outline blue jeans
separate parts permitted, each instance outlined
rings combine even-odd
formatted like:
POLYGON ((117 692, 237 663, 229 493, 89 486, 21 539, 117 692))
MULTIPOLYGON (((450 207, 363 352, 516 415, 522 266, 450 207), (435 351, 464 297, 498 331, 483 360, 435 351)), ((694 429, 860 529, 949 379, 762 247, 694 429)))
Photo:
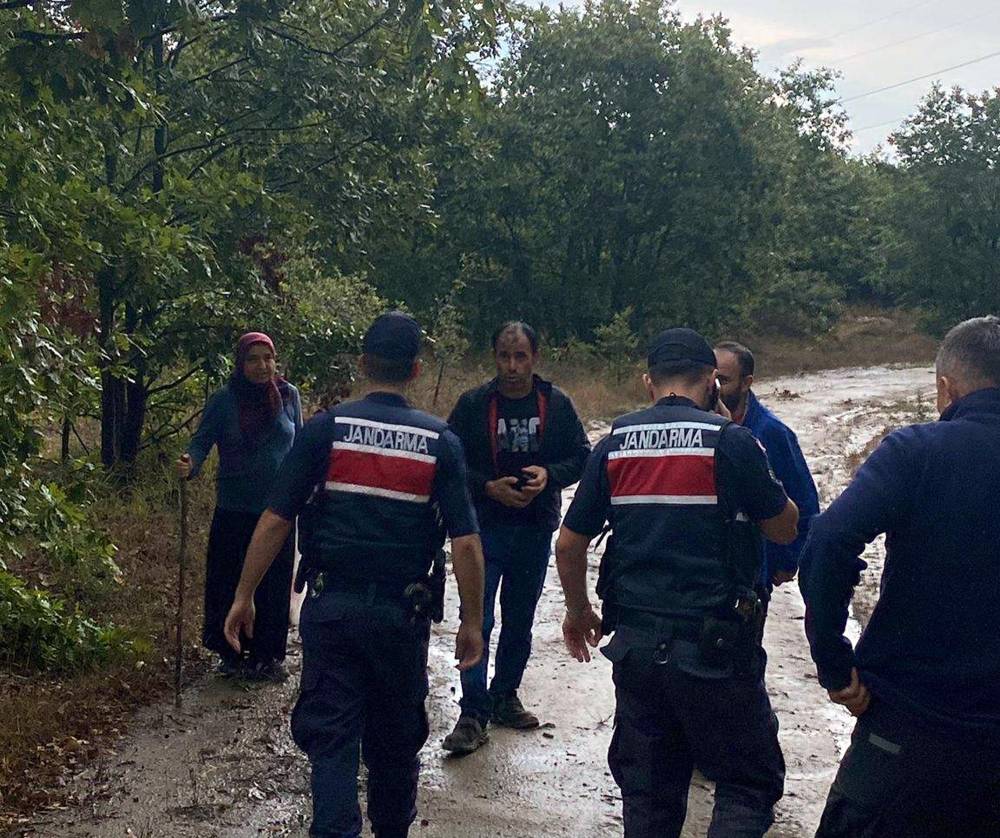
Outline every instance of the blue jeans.
POLYGON ((479 665, 461 675, 462 691, 461 707, 463 713, 475 716, 484 722, 491 717, 492 697, 510 694, 519 688, 531 650, 534 615, 543 587, 551 551, 552 534, 548 529, 532 526, 491 525, 483 528, 481 535, 485 558, 484 622, 483 627, 484 653, 479 665), (490 639, 495 623, 494 610, 498 589, 500 596, 501 630, 496 652, 495 674, 488 691, 487 685, 490 639))

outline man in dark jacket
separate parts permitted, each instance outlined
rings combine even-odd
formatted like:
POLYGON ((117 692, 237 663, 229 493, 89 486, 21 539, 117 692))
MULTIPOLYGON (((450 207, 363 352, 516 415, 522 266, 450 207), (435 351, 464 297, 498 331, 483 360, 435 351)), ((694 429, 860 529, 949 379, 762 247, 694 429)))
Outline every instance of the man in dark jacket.
POLYGON ((733 420, 748 428, 766 449, 769 464, 790 498, 794 501, 799 510, 798 536, 791 544, 785 545, 765 541, 761 585, 766 589, 791 581, 796 575, 799 557, 805 544, 812 521, 820 513, 817 489, 794 432, 758 399, 752 389, 755 370, 755 357, 745 345, 731 341, 724 341, 715 345, 721 399, 731 412, 733 420))
POLYGON ((488 722, 517 729, 536 728, 539 719, 524 708, 517 694, 530 653, 535 610, 542 591, 551 550, 552 534, 560 522, 561 490, 578 481, 591 448, 571 400, 560 390, 533 373, 539 358, 538 338, 526 323, 514 322, 501 325, 491 340, 498 374, 491 382, 461 395, 448 422, 463 444, 468 460, 470 487, 480 520, 486 565, 483 636, 485 653, 479 665, 462 674, 461 716, 453 732, 444 741, 443 748, 456 754, 470 753, 486 742, 488 722), (502 625, 496 652, 495 675, 487 690, 488 651, 498 590, 502 625))
POLYGON ((907 427, 890 434, 864 464, 848 488, 814 524, 802 559, 800 583, 807 603, 806 630, 821 682, 834 702, 845 705, 858 719, 851 742, 830 792, 818 836, 997 836, 1000 822, 1000 520, 997 510, 1000 463, 1000 318, 982 317, 960 323, 947 334, 937 359, 938 422, 907 427), (850 599, 865 564, 859 557, 866 543, 886 532, 886 557, 878 602, 855 648, 844 635, 850 599))

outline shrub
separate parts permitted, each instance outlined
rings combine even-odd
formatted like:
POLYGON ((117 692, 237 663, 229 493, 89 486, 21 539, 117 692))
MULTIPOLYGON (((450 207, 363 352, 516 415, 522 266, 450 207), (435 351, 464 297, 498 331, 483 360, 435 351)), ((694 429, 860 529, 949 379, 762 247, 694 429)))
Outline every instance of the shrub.
POLYGON ((624 376, 632 361, 639 342, 638 336, 631 329, 630 322, 634 314, 634 307, 630 305, 614 315, 608 324, 594 328, 596 353, 614 374, 616 384, 621 384, 624 376))
POLYGON ((750 305, 747 318, 750 326, 756 333, 800 337, 826 332, 833 326, 840 313, 842 292, 821 273, 813 271, 795 271, 774 278, 750 305))
POLYGON ((68 608, 65 602, 36 589, 29 588, 21 580, 9 573, 0 570, 0 662, 16 670, 77 671, 129 657, 132 651, 132 642, 114 625, 102 626, 68 608))

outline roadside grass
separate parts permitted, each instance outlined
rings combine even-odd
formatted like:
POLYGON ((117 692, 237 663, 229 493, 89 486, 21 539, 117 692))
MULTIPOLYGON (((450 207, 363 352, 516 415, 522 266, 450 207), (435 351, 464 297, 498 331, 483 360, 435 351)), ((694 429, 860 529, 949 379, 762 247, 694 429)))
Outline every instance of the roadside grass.
MULTIPOLYGON (((645 401, 646 396, 641 383, 642 368, 638 365, 618 384, 612 376, 598 365, 548 359, 543 349, 542 360, 536 372, 543 377, 549 379, 570 396, 584 422, 607 419, 632 409, 645 401)), ((446 418, 462 393, 483 384, 495 375, 495 368, 489 355, 484 354, 468 360, 462 368, 447 371, 436 404, 433 399, 437 375, 435 370, 429 370, 413 385, 412 400, 419 407, 446 418)))
MULTIPOLYGON (((64 803, 65 777, 113 747, 115 739, 126 731, 133 710, 168 694, 172 687, 178 568, 178 489, 166 465, 151 459, 143 464, 144 480, 125 491, 104 486, 95 513, 99 524, 120 548, 116 557, 124 582, 75 605, 96 619, 123 627, 134 641, 135 656, 99 670, 52 676, 24 673, 16 665, 0 671, 0 827, 12 828, 32 811, 64 803)), ((185 679, 197 677, 208 665, 200 649, 200 621, 204 573, 204 553, 213 501, 212 479, 203 479, 189 483, 190 525, 185 606, 185 679)), ((54 575, 40 550, 10 562, 12 570, 34 586, 58 595, 50 580, 54 575)))
POLYGON ((734 337, 745 343, 754 351, 757 361, 758 374, 766 377, 848 367, 869 367, 875 365, 906 365, 933 361, 940 341, 918 329, 916 312, 904 310, 887 310, 871 307, 851 307, 829 333, 810 338, 789 338, 750 334, 734 337))

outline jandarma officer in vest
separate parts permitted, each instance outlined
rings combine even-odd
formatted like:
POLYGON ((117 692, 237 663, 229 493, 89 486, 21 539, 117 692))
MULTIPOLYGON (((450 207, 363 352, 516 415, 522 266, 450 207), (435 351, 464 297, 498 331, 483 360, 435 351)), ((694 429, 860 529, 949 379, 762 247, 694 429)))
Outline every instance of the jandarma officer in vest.
POLYGON ((463 672, 478 663, 482 653, 483 556, 460 443, 443 421, 410 407, 404 395, 407 385, 420 374, 421 329, 411 317, 394 311, 378 318, 365 335, 360 366, 372 389, 365 398, 342 404, 306 422, 286 459, 252 541, 226 627, 227 639, 238 651, 241 631, 250 637, 253 625, 253 592, 300 513, 301 550, 310 588, 300 619, 303 653, 301 691, 292 716, 292 735, 311 761, 313 802, 312 836, 360 836, 362 824, 357 792, 359 752, 368 768, 368 815, 376 838, 405 837, 415 816, 420 751, 428 735, 426 708, 429 619, 411 605, 412 585, 423 582, 444 539, 443 527, 452 540, 452 561, 461 599, 462 617, 456 642, 457 667, 463 672))
POLYGON ((695 767, 717 784, 710 836, 762 836, 773 822, 773 806, 783 793, 784 765, 777 737, 777 725, 762 678, 762 653, 756 640, 761 609, 753 589, 761 568, 761 533, 781 544, 795 539, 798 511, 770 472, 765 454, 750 432, 713 411, 718 399, 715 356, 709 343, 690 329, 667 329, 651 342, 644 381, 653 406, 618 418, 591 456, 557 540, 557 564, 567 603, 563 634, 572 656, 586 662, 603 634, 615 633, 603 652, 612 662, 617 706, 608 764, 622 792, 625 832, 627 838, 680 836, 692 772, 695 767), (603 601, 604 623, 591 607, 587 587, 587 548, 608 521, 612 527, 597 586, 603 601))

